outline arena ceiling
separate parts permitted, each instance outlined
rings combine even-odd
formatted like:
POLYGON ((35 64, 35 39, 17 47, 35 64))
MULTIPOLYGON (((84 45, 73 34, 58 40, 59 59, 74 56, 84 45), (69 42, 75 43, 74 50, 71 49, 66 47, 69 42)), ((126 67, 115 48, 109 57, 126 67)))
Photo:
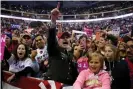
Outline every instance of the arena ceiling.
MULTIPOLYGON (((97 6, 103 5, 114 4, 120 3, 123 1, 119 2, 121 1, 114 1, 116 2, 112 1, 108 2, 109 1, 60 1, 61 5, 59 6, 62 8, 66 8, 81 7, 90 7, 90 8, 94 6, 94 7, 97 6)), ((32 7, 42 7, 43 8, 48 7, 52 8, 56 7, 56 6, 59 1, 3 1, 1 2, 6 4, 21 5, 28 5, 32 7)))

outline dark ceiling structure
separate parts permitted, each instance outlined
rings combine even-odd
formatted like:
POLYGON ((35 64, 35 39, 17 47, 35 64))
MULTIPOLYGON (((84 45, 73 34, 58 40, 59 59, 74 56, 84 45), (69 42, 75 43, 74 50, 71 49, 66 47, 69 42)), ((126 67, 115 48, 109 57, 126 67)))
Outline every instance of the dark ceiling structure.
POLYGON ((99 2, 94 1, 2 1, 2 3, 6 4, 10 5, 8 4, 17 5, 27 5, 33 7, 52 7, 50 8, 56 7, 57 3, 60 2, 61 9, 62 8, 66 8, 81 7, 85 7, 93 5, 99 2))
POLYGON ((3 3, 9 5, 11 4, 16 5, 27 5, 31 7, 37 8, 38 7, 46 8, 47 7, 52 8, 56 7, 57 3, 60 2, 60 7, 63 8, 68 8, 81 7, 79 8, 86 7, 93 7, 94 5, 94 7, 102 5, 115 4, 119 3, 119 4, 123 1, 3 1, 0 3, 3 3))

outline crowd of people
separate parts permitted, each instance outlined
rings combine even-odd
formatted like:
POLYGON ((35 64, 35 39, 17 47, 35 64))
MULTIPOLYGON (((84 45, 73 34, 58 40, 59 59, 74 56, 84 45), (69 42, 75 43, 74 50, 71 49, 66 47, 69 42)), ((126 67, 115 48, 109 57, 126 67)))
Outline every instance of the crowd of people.
MULTIPOLYGON (((115 16, 131 13, 133 12, 133 7, 131 6, 133 6, 132 2, 128 1, 130 2, 126 1, 128 2, 116 2, 114 3, 110 2, 112 3, 104 2, 94 2, 97 3, 93 6, 94 5, 90 6, 89 7, 89 3, 88 6, 84 7, 82 7, 78 6, 74 8, 75 7, 71 8, 72 7, 68 8, 64 8, 66 7, 60 9, 61 13, 62 11, 62 17, 63 15, 62 19, 90 19, 101 18, 106 17, 115 16), (105 4, 102 4, 103 3, 105 4)), ((18 5, 6 3, 6 2, 4 3, 3 1, 2 5, 2 9, 1 13, 5 15, 9 15, 23 17, 33 18, 40 19, 49 19, 49 16, 51 8, 50 7, 38 6, 34 6, 35 1, 34 3, 33 1, 33 6, 31 5, 22 5, 18 4, 18 5), (46 8, 48 9, 45 9, 46 8)), ((70 1, 68 4, 71 3, 70 1)), ((75 3, 73 2, 72 2, 73 4, 75 3)))
POLYGON ((5 18, 2 18, 2 34, 6 34, 4 57, 2 61, 2 71, 4 70, 9 71, 13 73, 6 81, 10 83, 19 80, 23 76, 27 76, 25 77, 31 76, 36 78, 40 78, 46 80, 52 80, 63 83, 65 87, 66 86, 73 86, 73 89, 129 89, 133 89, 133 36, 130 34, 119 39, 117 39, 121 37, 116 37, 105 32, 104 29, 108 30, 118 28, 123 31, 131 31, 133 24, 133 18, 131 17, 123 19, 119 19, 106 21, 102 21, 98 23, 84 23, 80 24, 80 23, 76 24, 58 23, 57 25, 56 21, 60 14, 59 7, 57 4, 57 7, 51 11, 51 23, 34 22, 30 22, 22 20, 18 20, 5 18), (93 39, 89 38, 88 36, 83 34, 77 40, 75 33, 70 32, 73 30, 78 30, 82 31, 84 26, 95 31, 97 28, 100 35, 96 35, 96 32, 92 32, 97 36, 93 39), (28 26, 35 29, 30 32, 26 32, 24 29, 28 26), (20 25, 20 28, 13 28, 13 24, 20 25), (86 67, 81 63, 86 63, 86 67))
MULTIPOLYGON (((86 22, 80 23, 82 22, 77 23, 79 22, 69 23, 61 23, 61 26, 63 31, 67 31, 72 32, 72 30, 83 31, 85 26, 87 28, 93 30, 93 34, 94 33, 98 30, 115 30, 120 29, 120 36, 124 36, 122 35, 130 32, 131 32, 133 23, 133 16, 131 16, 129 17, 117 19, 113 19, 100 21, 92 22, 86 22)), ((6 30, 8 30, 13 31, 14 29, 18 30, 23 31, 26 29, 28 29, 28 27, 32 28, 37 27, 38 24, 40 24, 42 23, 38 21, 38 22, 27 21, 18 19, 5 18, 1 18, 1 27, 2 27, 1 31, 4 32, 6 30)), ((50 24, 49 22, 45 22, 45 23, 48 27, 50 24)), ((34 30, 36 30, 35 28, 34 30)))

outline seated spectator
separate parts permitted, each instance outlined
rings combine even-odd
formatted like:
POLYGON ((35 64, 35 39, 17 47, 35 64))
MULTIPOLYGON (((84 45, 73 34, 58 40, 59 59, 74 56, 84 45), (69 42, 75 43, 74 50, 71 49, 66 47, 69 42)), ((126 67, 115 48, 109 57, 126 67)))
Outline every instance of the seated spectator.
POLYGON ((92 53, 92 55, 90 57, 88 63, 89 61, 89 68, 86 70, 82 70, 84 71, 80 72, 79 76, 78 76, 76 81, 75 82, 73 86, 74 86, 74 89, 83 89, 81 88, 86 89, 110 89, 110 77, 108 73, 109 72, 104 71, 103 69, 104 59, 102 55, 97 53, 92 53))

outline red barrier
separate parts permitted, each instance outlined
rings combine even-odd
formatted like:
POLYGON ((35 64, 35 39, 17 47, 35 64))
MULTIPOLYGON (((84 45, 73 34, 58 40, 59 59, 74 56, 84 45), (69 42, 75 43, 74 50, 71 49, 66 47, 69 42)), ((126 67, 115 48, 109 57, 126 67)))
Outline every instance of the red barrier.
MULTIPOLYGON (((44 80, 42 80, 31 77, 21 77, 17 82, 13 83, 8 83, 6 80, 13 74, 7 71, 4 71, 4 75, 3 73, 4 77, 4 80, 6 81, 3 81, 13 86, 23 89, 41 89, 39 86, 39 85, 41 82, 45 85, 46 89, 52 89, 53 84, 52 86, 49 82, 50 81, 44 80)), ((55 89, 61 89, 62 85, 62 84, 58 82, 54 82, 55 84, 53 85, 57 88, 55 89)))

